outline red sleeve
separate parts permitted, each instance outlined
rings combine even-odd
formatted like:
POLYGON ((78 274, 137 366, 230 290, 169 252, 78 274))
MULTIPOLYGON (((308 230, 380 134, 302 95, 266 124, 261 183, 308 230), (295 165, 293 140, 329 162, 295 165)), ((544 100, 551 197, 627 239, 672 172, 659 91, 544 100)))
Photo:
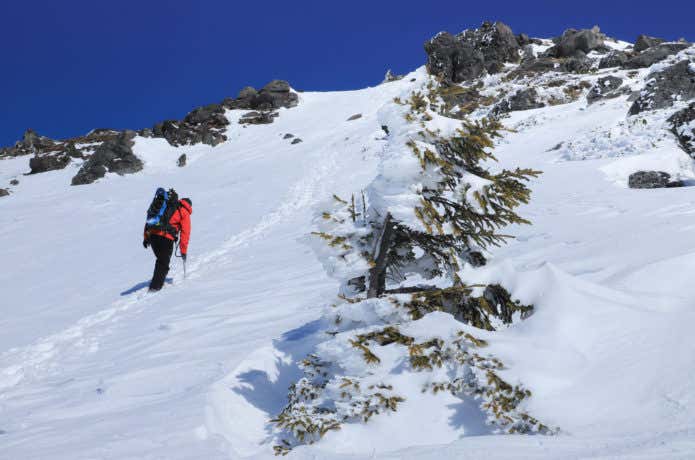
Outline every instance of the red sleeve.
POLYGON ((180 235, 180 250, 181 254, 187 254, 187 252, 189 241, 191 229, 191 225, 190 214, 187 212, 180 212, 181 216, 181 220, 180 224, 181 228, 180 235))

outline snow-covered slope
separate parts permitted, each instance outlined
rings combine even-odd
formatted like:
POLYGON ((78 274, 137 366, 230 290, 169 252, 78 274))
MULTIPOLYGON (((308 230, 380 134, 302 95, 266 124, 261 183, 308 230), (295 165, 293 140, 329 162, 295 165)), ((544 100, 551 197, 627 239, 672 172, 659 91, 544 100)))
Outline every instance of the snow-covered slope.
MULTIPOLYGON (((244 127, 236 123, 242 111, 229 111, 228 141, 218 146, 172 147, 162 139, 137 138, 134 151, 146 163, 143 173, 125 176, 110 175, 92 186, 68 187, 74 168, 20 178, 14 194, 0 201, 0 237, 4 267, 0 275, 0 459, 259 458, 273 457, 269 422, 285 405, 287 387, 296 376, 291 363, 305 353, 303 339, 316 332, 317 320, 336 296, 338 283, 327 275, 308 244, 315 220, 332 194, 346 195, 366 187, 379 172, 386 143, 378 112, 395 98, 422 88, 428 78, 423 67, 398 81, 359 91, 334 93, 301 93, 298 107, 282 110, 273 124, 244 127), (145 294, 154 260, 140 245, 144 211, 156 186, 171 186, 193 199, 193 225, 187 280, 177 260, 171 273, 171 284, 155 296, 145 294), (185 151, 190 164, 176 168, 176 157, 185 151), (290 144, 286 132, 303 138, 303 143, 290 144)), ((444 398, 422 398, 398 412, 330 434, 318 445, 297 447, 290 456, 298 458, 691 458, 695 455, 695 346, 690 328, 695 320, 691 251, 695 221, 695 188, 632 190, 625 187, 627 174, 654 164, 684 179, 693 179, 693 161, 680 151, 657 113, 644 128, 627 126, 627 95, 588 106, 583 97, 571 103, 513 113, 504 123, 511 128, 494 151, 501 167, 532 167, 545 173, 531 184, 533 198, 521 211, 534 225, 510 229, 517 239, 491 253, 489 266, 467 271, 468 282, 502 282, 521 301, 536 304, 536 313, 524 322, 497 333, 475 331, 508 367, 503 376, 534 391, 527 410, 561 431, 556 437, 492 435, 475 408, 444 398)), ((0 160, 0 180, 6 181, 26 171, 26 158, 0 160)), ((502 81, 490 81, 486 91, 504 90, 502 81)))

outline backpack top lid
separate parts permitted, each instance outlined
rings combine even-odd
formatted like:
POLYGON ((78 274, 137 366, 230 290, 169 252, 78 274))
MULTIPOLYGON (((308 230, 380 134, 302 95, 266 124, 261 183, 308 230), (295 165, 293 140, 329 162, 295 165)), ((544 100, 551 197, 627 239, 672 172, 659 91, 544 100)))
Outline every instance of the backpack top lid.
POLYGON ((147 212, 146 226, 167 226, 172 214, 176 209, 178 201, 178 196, 173 188, 168 191, 161 187, 156 190, 155 195, 147 212))

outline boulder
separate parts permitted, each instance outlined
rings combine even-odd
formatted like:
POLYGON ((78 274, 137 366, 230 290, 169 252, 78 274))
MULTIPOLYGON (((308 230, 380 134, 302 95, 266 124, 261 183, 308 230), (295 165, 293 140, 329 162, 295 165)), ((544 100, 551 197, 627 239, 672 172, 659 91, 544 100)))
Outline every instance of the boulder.
POLYGON ((629 69, 633 69, 649 67, 654 64, 663 60, 672 55, 673 55, 690 46, 688 43, 664 43, 659 45, 651 47, 636 55, 628 59, 628 61, 622 66, 629 69))
POLYGON ((599 61, 599 69, 609 68, 616 67, 622 67, 628 62, 629 58, 628 54, 625 52, 617 50, 613 50, 604 57, 599 61))
POLYGON ((513 95, 496 105, 492 110, 492 114, 497 116, 503 113, 526 110, 545 107, 545 103, 539 101, 539 97, 535 88, 526 88, 528 89, 519 90, 513 95))
POLYGON ((225 110, 223 106, 219 104, 211 104, 206 106, 197 108, 192 111, 184 117, 182 121, 169 120, 159 123, 153 127, 152 132, 153 137, 164 138, 173 146, 191 145, 201 143, 214 146, 227 140, 225 133, 226 128, 229 123, 225 115, 225 110))
POLYGON ((282 107, 289 108, 296 106, 299 100, 297 94, 291 91, 289 83, 283 80, 273 80, 258 91, 251 87, 246 87, 240 91, 236 99, 226 99, 222 102, 222 106, 229 109, 256 110, 271 110, 278 109, 282 107))
POLYGON ((671 131, 676 137, 682 149, 689 155, 695 159, 695 102, 691 102, 689 106, 673 114, 668 120, 671 126, 671 131))
POLYGON ((19 180, 15 179, 13 179, 10 181, 10 185, 11 185, 15 186, 19 184, 19 180))
POLYGON ((654 110, 672 106, 675 99, 687 100, 695 98, 695 65, 687 60, 685 60, 661 70, 653 73, 648 76, 646 84, 640 95, 634 102, 629 111, 629 115, 634 115, 642 112, 646 110, 654 110))
POLYGON ((0 188, 0 197, 2 197, 9 196, 10 194, 8 190, 3 188, 0 188))
POLYGON ((455 36, 447 32, 441 32, 425 43, 424 47, 428 57, 427 64, 427 69, 430 74, 440 77, 443 81, 457 83, 477 78, 485 72, 494 73, 501 71, 506 62, 518 62, 520 46, 510 28, 501 22, 484 22, 479 29, 467 30, 455 36))
POLYGON ((634 50, 637 52, 641 52, 647 49, 658 45, 664 42, 664 40, 659 38, 648 36, 643 34, 639 35, 634 45, 634 50))
POLYGON ((577 51, 576 56, 564 59, 560 66, 561 69, 565 72, 572 73, 576 73, 580 74, 587 73, 591 70, 593 64, 591 60, 587 58, 582 51, 577 51))
POLYGON ((629 88, 620 89, 624 80, 620 78, 612 76, 607 76, 598 79, 596 84, 590 89, 586 97, 589 104, 591 104, 602 99, 609 99, 614 98, 629 92, 629 88))
POLYGON ((549 49, 546 53, 550 56, 559 58, 576 56, 577 52, 580 51, 586 54, 593 50, 600 49, 605 47, 604 40, 605 36, 601 33, 599 28, 596 25, 594 28, 581 30, 571 29, 565 30, 562 36, 556 39, 556 45, 549 49))
POLYGON ((71 158, 65 154, 60 153, 56 154, 39 154, 30 159, 29 163, 30 169, 30 174, 36 174, 54 170, 64 169, 70 162, 71 158))
POLYGON ((680 187, 684 185, 681 181, 670 181, 670 174, 660 171, 639 171, 629 175, 628 186, 635 189, 646 189, 661 188, 680 187))
POLYGON ((346 121, 351 121, 356 120, 362 117, 362 114, 360 113, 356 114, 355 114, 349 117, 346 121))
POLYGON ((284 140, 289 139, 294 138, 294 135, 290 133, 286 133, 283 137, 284 140))
POLYGON ((300 138, 296 138, 290 143, 293 145, 303 142, 304 141, 300 138))
POLYGON ((134 131, 125 131, 115 139, 106 141, 97 148, 94 154, 87 159, 76 175, 72 178, 72 185, 79 185, 92 183, 98 179, 103 177, 108 172, 116 173, 120 175, 135 173, 143 169, 143 162, 132 152, 133 140, 136 134, 134 131))
POLYGON ((181 154, 177 160, 177 166, 179 167, 183 167, 185 166, 187 161, 187 157, 186 154, 181 154))

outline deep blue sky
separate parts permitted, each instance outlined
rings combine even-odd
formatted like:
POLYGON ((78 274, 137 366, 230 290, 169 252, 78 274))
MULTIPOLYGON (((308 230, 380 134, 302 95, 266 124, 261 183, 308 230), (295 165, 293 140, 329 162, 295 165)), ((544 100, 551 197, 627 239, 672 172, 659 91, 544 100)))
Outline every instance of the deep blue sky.
POLYGON ((590 27, 597 23, 608 35, 633 41, 640 32, 675 40, 681 36, 694 41, 695 0, 671 0, 664 2, 594 0, 574 1, 376 1, 243 1, 121 0, 116 2, 75 0, 54 1, 6 0, 0 9, 0 146, 13 144, 28 126, 49 137, 70 137, 97 127, 142 128, 168 118, 182 118, 191 108, 233 96, 246 84, 258 87, 275 78, 287 79, 296 89, 317 90, 354 89, 378 83, 388 67, 399 73, 411 70, 426 62, 422 43, 441 29, 456 32, 479 25, 485 19, 500 20, 510 25, 515 33, 524 32, 532 36, 558 36, 566 27, 590 27))

